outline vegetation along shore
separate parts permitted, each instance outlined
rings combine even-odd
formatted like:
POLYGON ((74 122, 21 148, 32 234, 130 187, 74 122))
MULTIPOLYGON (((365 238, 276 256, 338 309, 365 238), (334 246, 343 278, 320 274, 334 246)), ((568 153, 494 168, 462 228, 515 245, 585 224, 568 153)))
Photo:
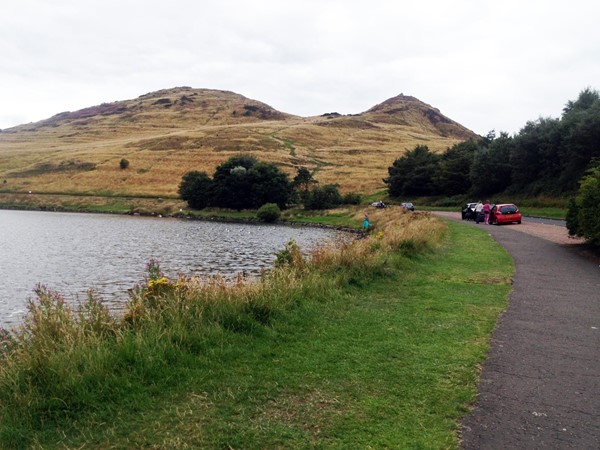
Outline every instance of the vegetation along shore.
POLYGON ((150 264, 146 281, 132 291, 126 312, 112 317, 93 295, 77 310, 70 309, 57 293, 41 286, 22 327, 2 336, 2 363, 0 367, 0 447, 7 448, 240 448, 307 447, 352 448, 368 446, 456 448, 458 423, 475 397, 478 365, 486 353, 490 331, 506 303, 513 267, 510 257, 481 230, 452 223, 444 223, 427 213, 409 213, 394 207, 370 213, 372 228, 367 238, 319 249, 304 258, 292 242, 278 254, 276 265, 257 282, 240 281, 230 284, 218 279, 166 279, 155 262, 150 264), (485 249, 474 255, 473 246, 485 249))

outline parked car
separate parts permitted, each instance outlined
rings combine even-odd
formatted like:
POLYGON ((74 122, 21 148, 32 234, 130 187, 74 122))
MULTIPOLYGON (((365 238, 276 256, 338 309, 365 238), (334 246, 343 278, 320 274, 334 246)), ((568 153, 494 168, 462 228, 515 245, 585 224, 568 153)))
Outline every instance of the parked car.
POLYGON ((489 222, 493 224, 499 225, 503 223, 511 223, 515 222, 521 224, 522 219, 522 215, 519 210, 517 206, 513 204, 497 204, 492 207, 489 222))
POLYGON ((379 208, 387 208, 387 205, 382 201, 379 201, 371 203, 371 206, 379 208))
POLYGON ((475 218, 475 206, 477 205, 476 201, 471 203, 466 203, 463 207, 461 212, 461 216, 462 220, 474 220, 475 218))
POLYGON ((414 207, 413 203, 409 202, 405 202, 401 203, 401 205, 405 210, 414 211, 414 207))

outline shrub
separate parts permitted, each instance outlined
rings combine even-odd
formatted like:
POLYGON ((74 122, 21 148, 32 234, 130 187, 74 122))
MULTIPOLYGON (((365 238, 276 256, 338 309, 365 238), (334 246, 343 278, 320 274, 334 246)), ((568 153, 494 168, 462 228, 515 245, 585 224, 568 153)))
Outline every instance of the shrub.
POLYGON ((306 262, 302 254, 298 245, 294 240, 290 240, 285 246, 285 248, 276 254, 276 259, 273 265, 277 268, 279 268, 287 266, 291 266, 300 269, 304 267, 306 262))
POLYGON ((120 168, 120 169, 124 170, 128 168, 129 166, 129 161, 127 159, 123 158, 124 159, 121 159, 119 164, 120 168))
POLYGON ((338 189, 338 185, 330 184, 322 187, 314 187, 308 194, 304 205, 307 209, 320 210, 334 208, 343 203, 343 199, 338 189))
POLYGON ((178 189, 180 197, 187 202, 190 207, 194 209, 203 209, 211 204, 212 200, 213 182, 205 172, 195 171, 191 171, 184 175, 178 189))
POLYGON ((273 203, 266 203, 258 209, 256 214, 259 220, 264 222, 271 223, 277 221, 280 217, 281 211, 277 204, 273 203))
POLYGON ((575 200, 570 203, 567 218, 567 226, 570 234, 584 237, 590 244, 600 247, 600 167, 595 167, 581 180, 579 190, 575 200))
POLYGON ((343 203, 346 204, 356 205, 360 204, 361 198, 360 194, 359 194, 355 192, 348 192, 350 193, 346 193, 343 197, 343 203))

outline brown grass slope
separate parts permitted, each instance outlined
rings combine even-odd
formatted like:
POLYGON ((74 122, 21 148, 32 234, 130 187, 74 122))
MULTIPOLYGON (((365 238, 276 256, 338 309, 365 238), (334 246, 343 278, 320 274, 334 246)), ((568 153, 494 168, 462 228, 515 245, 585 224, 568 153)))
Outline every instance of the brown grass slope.
POLYGON ((301 166, 309 168, 320 183, 338 183, 343 191, 373 192, 383 187, 382 179, 393 161, 417 144, 424 144, 434 151, 442 151, 454 144, 477 135, 415 98, 402 95, 392 98, 360 114, 344 115, 334 113, 305 118, 280 112, 263 103, 226 91, 179 87, 146 94, 135 99, 104 104, 73 112, 63 112, 46 120, 3 130, 0 134, 0 191, 117 195, 177 196, 177 188, 183 174, 191 170, 202 170, 212 175, 217 165, 234 155, 249 154, 266 161, 274 162, 291 175, 301 166), (129 161, 129 168, 122 170, 118 164, 123 157, 129 161))

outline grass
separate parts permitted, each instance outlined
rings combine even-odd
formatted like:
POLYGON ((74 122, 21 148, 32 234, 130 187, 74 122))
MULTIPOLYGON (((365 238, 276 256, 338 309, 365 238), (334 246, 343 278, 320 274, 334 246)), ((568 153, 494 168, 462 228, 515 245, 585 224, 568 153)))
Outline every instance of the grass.
POLYGON ((523 214, 527 216, 549 218, 566 220, 567 208, 547 207, 524 206, 519 208, 523 214))
POLYGON ((282 219, 289 222, 295 223, 316 224, 331 227, 340 227, 352 229, 359 229, 362 225, 362 217, 358 207, 345 206, 335 210, 315 211, 310 211, 302 209, 291 209, 283 212, 282 219))
POLYGON ((156 271, 144 288, 135 292, 122 319, 111 316, 91 297, 82 313, 69 312, 56 293, 40 290, 38 302, 31 303, 29 319, 15 340, 3 340, 5 357, 0 369, 0 447, 8 449, 35 448, 169 449, 218 448, 458 448, 457 424, 475 398, 478 368, 486 354, 490 333, 500 312, 505 308, 513 266, 510 257, 481 230, 454 223, 443 223, 428 214, 405 214, 397 207, 371 214, 374 231, 365 239, 316 251, 307 260, 291 244, 281 261, 288 261, 256 283, 226 283, 222 280, 163 280, 156 271))

